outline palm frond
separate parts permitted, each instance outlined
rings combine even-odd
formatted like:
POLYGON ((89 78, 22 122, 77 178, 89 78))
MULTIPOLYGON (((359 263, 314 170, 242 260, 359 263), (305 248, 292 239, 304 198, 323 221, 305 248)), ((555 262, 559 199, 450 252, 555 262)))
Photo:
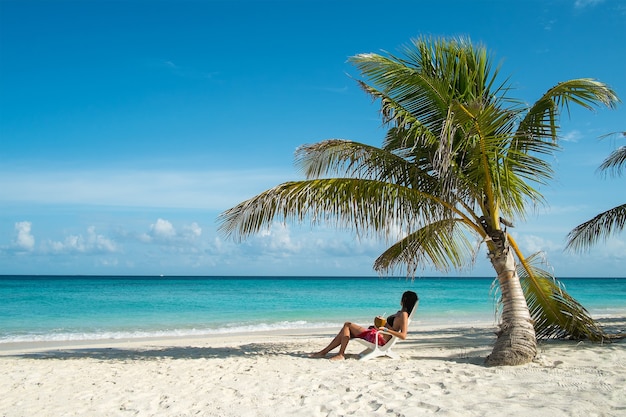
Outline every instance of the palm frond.
POLYGON ((351 178, 357 178, 372 179, 392 183, 417 189, 423 192, 434 194, 434 188, 439 185, 428 173, 421 170, 419 165, 406 160, 401 156, 385 150, 356 142, 343 140, 328 140, 314 144, 301 146, 296 151, 296 165, 300 167, 308 179, 313 179, 335 174, 351 178))
POLYGON ((609 108, 615 108, 620 101, 615 92, 605 84, 589 78, 582 78, 559 83, 550 89, 529 108, 525 116, 521 121, 518 130, 519 147, 524 150, 542 153, 552 153, 554 149, 548 145, 557 141, 557 130, 560 111, 564 108, 568 110, 571 104, 576 104, 590 110, 603 105, 609 108))
MULTIPOLYGON (((626 146, 621 146, 613 151, 602 163, 598 169, 600 171, 607 171, 618 177, 626 167, 626 146)), ((626 137, 626 132, 624 134, 626 137)))
POLYGON ((454 91, 455 98, 462 101, 484 100, 487 102, 495 97, 495 92, 500 90, 502 86, 492 91, 499 69, 492 70, 491 59, 484 45, 475 45, 466 37, 459 37, 450 39, 426 37, 421 37, 412 40, 411 44, 406 46, 401 50, 406 59, 398 60, 407 66, 415 68, 425 75, 432 79, 446 80, 448 91, 454 91))
POLYGON ((585 308, 567 293, 564 287, 551 273, 540 266, 544 261, 541 253, 536 253, 523 260, 517 270, 534 325, 537 338, 541 339, 569 337, 575 339, 581 339, 586 338, 593 341, 601 341, 608 338, 604 331, 600 328, 585 308))
POLYGON ((478 189, 476 194, 485 193, 489 205, 499 207, 503 214, 510 218, 523 218, 525 214, 525 206, 528 201, 541 202, 543 197, 529 183, 528 179, 537 180, 544 170, 549 170, 549 165, 542 160, 517 151, 510 146, 513 137, 512 132, 515 126, 514 113, 491 105, 478 107, 456 102, 453 106, 456 123, 467 126, 464 132, 466 136, 455 149, 457 153, 464 154, 463 158, 457 157, 456 162, 464 165, 459 168, 459 173, 465 180, 466 187, 471 188, 472 184, 478 189))
POLYGON ((218 216, 218 229, 220 233, 238 240, 267 228, 275 221, 303 223, 306 219, 312 224, 325 223, 341 228, 350 228, 360 234, 376 233, 388 236, 396 232, 398 228, 405 231, 420 221, 428 222, 450 216, 449 209, 444 206, 434 197, 416 190, 394 184, 372 180, 344 178, 331 178, 283 183, 235 206, 218 216))
POLYGON ((417 119, 432 131, 437 131, 440 127, 438 122, 441 118, 442 112, 446 108, 445 85, 439 80, 431 79, 393 59, 375 54, 360 54, 349 59, 370 81, 370 85, 360 82, 361 87, 374 98, 381 100, 381 113, 385 124, 392 122, 399 126, 404 126, 412 120, 417 119))
POLYGON ((433 265, 438 271, 447 272, 453 269, 459 269, 470 264, 469 260, 473 260, 477 246, 472 244, 467 234, 473 232, 470 228, 464 228, 464 221, 457 219, 446 219, 437 222, 433 222, 411 233, 389 248, 377 258, 374 264, 374 269, 380 273, 389 273, 398 267, 404 265, 407 270, 407 276, 414 276, 415 270, 420 266, 433 265))
MULTIPOLYGON (((626 224, 626 203, 601 213, 574 228, 567 236, 566 250, 575 251, 584 251, 589 249, 601 239, 606 240, 610 236, 623 230, 626 224)), ((612 152, 603 162, 599 167, 599 171, 612 171, 616 175, 620 175, 623 168, 626 167, 626 146, 621 146, 612 152)))
MULTIPOLYGON (((392 96, 393 92, 386 91, 367 84, 362 81, 357 81, 362 89, 374 99, 380 100, 381 106, 381 113, 384 125, 405 129, 407 132, 406 138, 414 142, 412 147, 421 146, 431 147, 436 146, 442 133, 441 126, 438 122, 445 115, 445 109, 438 100, 433 100, 430 104, 426 98, 416 98, 421 104, 406 103, 407 98, 403 97, 396 97, 392 96), (403 105, 411 104, 411 108, 405 108, 403 105), (421 107, 418 109, 414 108, 417 106, 421 107)), ((400 143, 402 148, 411 147, 408 143, 400 143)), ((420 91, 419 86, 414 87, 420 91)))
POLYGON ((403 158, 427 172, 433 170, 433 164, 432 159, 437 145, 429 146, 427 144, 434 144, 438 141, 427 128, 416 121, 408 126, 398 126, 389 128, 386 133, 382 148, 403 158))
POLYGON ((626 225, 626 203, 606 211, 583 223, 572 230, 567 236, 567 240, 566 249, 573 251, 581 251, 588 250, 600 240, 602 239, 606 240, 610 236, 623 230, 626 225))
POLYGON ((607 85, 599 81, 589 78, 580 78, 559 83, 551 89, 554 98, 556 102, 557 106, 568 108, 570 104, 576 104, 588 110, 593 110, 601 105, 611 108, 615 108, 620 101, 616 93, 607 85))

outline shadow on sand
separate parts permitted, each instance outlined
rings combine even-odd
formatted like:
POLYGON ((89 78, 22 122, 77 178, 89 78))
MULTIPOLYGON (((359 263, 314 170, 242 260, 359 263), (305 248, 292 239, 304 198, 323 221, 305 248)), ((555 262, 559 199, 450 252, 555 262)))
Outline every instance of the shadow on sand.
POLYGON ((64 349, 49 350, 38 352, 32 352, 9 356, 28 359, 49 359, 66 360, 87 358, 101 360, 133 361, 140 360, 171 359, 205 359, 233 357, 272 356, 283 355, 306 356, 302 353, 289 351, 289 346, 275 343, 254 343, 231 347, 202 347, 188 346, 141 348, 114 348, 108 347, 64 349))
MULTIPOLYGON (((310 353, 301 350, 312 350, 316 348, 307 344, 300 344, 297 339, 290 343, 272 342, 243 344, 238 346, 217 347, 176 346, 137 348, 93 347, 65 349, 55 349, 24 353, 9 356, 30 359, 49 359, 66 360, 87 358, 99 360, 133 361, 140 360, 173 359, 221 359, 230 357, 285 356, 308 358, 310 353)), ((408 339, 398 344, 398 350, 404 358, 412 360, 436 360, 479 365, 484 365, 485 358, 490 354, 496 338, 495 327, 455 327, 424 331, 417 326, 411 333, 408 339), (433 351, 441 353, 433 356, 433 351)), ((615 333, 624 331, 626 320, 622 317, 614 319, 602 319, 598 320, 606 330, 615 333)), ((549 343, 576 343, 575 341, 559 340, 550 340, 549 343)), ((347 358, 358 358, 358 355, 346 355, 347 358)), ((330 337, 333 335, 318 335, 322 338, 330 337)))

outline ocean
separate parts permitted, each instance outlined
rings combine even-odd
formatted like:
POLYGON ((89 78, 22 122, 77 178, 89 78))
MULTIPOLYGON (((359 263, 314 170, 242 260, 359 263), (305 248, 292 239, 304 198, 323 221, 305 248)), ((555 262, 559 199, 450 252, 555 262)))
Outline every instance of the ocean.
MULTIPOLYGON (((0 343, 22 342, 144 338, 152 337, 186 336, 282 329, 302 329, 340 326, 346 320, 368 325, 376 315, 388 315, 398 310, 402 293, 407 290, 418 292, 420 299, 419 308, 412 326, 423 324, 496 323, 495 298, 492 278, 419 278, 335 277, 154 277, 128 276, 0 276, 0 343)), ((594 317, 626 316, 626 279, 612 278, 567 278, 561 280, 570 294, 585 306, 594 317)))

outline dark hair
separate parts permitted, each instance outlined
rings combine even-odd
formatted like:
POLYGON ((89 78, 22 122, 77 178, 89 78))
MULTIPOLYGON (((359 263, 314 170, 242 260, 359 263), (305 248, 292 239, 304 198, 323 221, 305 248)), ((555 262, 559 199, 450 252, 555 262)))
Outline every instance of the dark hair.
POLYGON ((409 315, 411 314, 415 306, 419 299, 418 294, 412 291, 407 291, 403 293, 401 301, 402 306, 404 307, 409 315))

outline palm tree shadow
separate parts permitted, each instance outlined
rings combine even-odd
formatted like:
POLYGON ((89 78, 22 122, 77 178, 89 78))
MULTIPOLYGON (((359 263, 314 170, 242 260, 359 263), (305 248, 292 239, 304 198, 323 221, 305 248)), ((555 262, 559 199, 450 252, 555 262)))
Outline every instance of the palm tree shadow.
POLYGON ((492 328, 476 328, 470 327, 460 328, 456 327, 448 329, 441 329, 430 331, 415 331, 415 336, 402 342, 402 347, 405 353, 401 356, 411 360, 430 360, 468 364, 483 366, 486 358, 491 352, 496 337, 492 328), (421 354, 418 352, 430 352, 434 350, 441 353, 436 355, 421 354))
MULTIPOLYGON (((416 331, 413 337, 402 342, 402 346, 405 350, 403 357, 413 360, 435 360, 485 366, 485 360, 492 350, 496 339, 495 327, 482 327, 476 328, 472 327, 441 329, 430 331, 416 331), (419 352, 429 351, 438 350, 442 355, 420 355, 419 352)), ((617 342, 626 337, 626 320, 623 316, 615 318, 601 318, 597 320, 609 335, 615 335, 612 339, 605 342, 617 342)), ((579 340, 559 339, 538 340, 541 345, 547 346, 557 344, 579 343, 579 340)))
POLYGON ((222 359, 232 357, 243 357, 270 356, 289 355, 306 357, 304 353, 290 351, 290 346, 276 343, 253 343, 232 347, 199 347, 189 346, 139 349, 127 348, 92 348, 62 349, 50 350, 12 355, 14 357, 30 359, 52 360, 93 359, 108 361, 131 361, 165 359, 222 359))

